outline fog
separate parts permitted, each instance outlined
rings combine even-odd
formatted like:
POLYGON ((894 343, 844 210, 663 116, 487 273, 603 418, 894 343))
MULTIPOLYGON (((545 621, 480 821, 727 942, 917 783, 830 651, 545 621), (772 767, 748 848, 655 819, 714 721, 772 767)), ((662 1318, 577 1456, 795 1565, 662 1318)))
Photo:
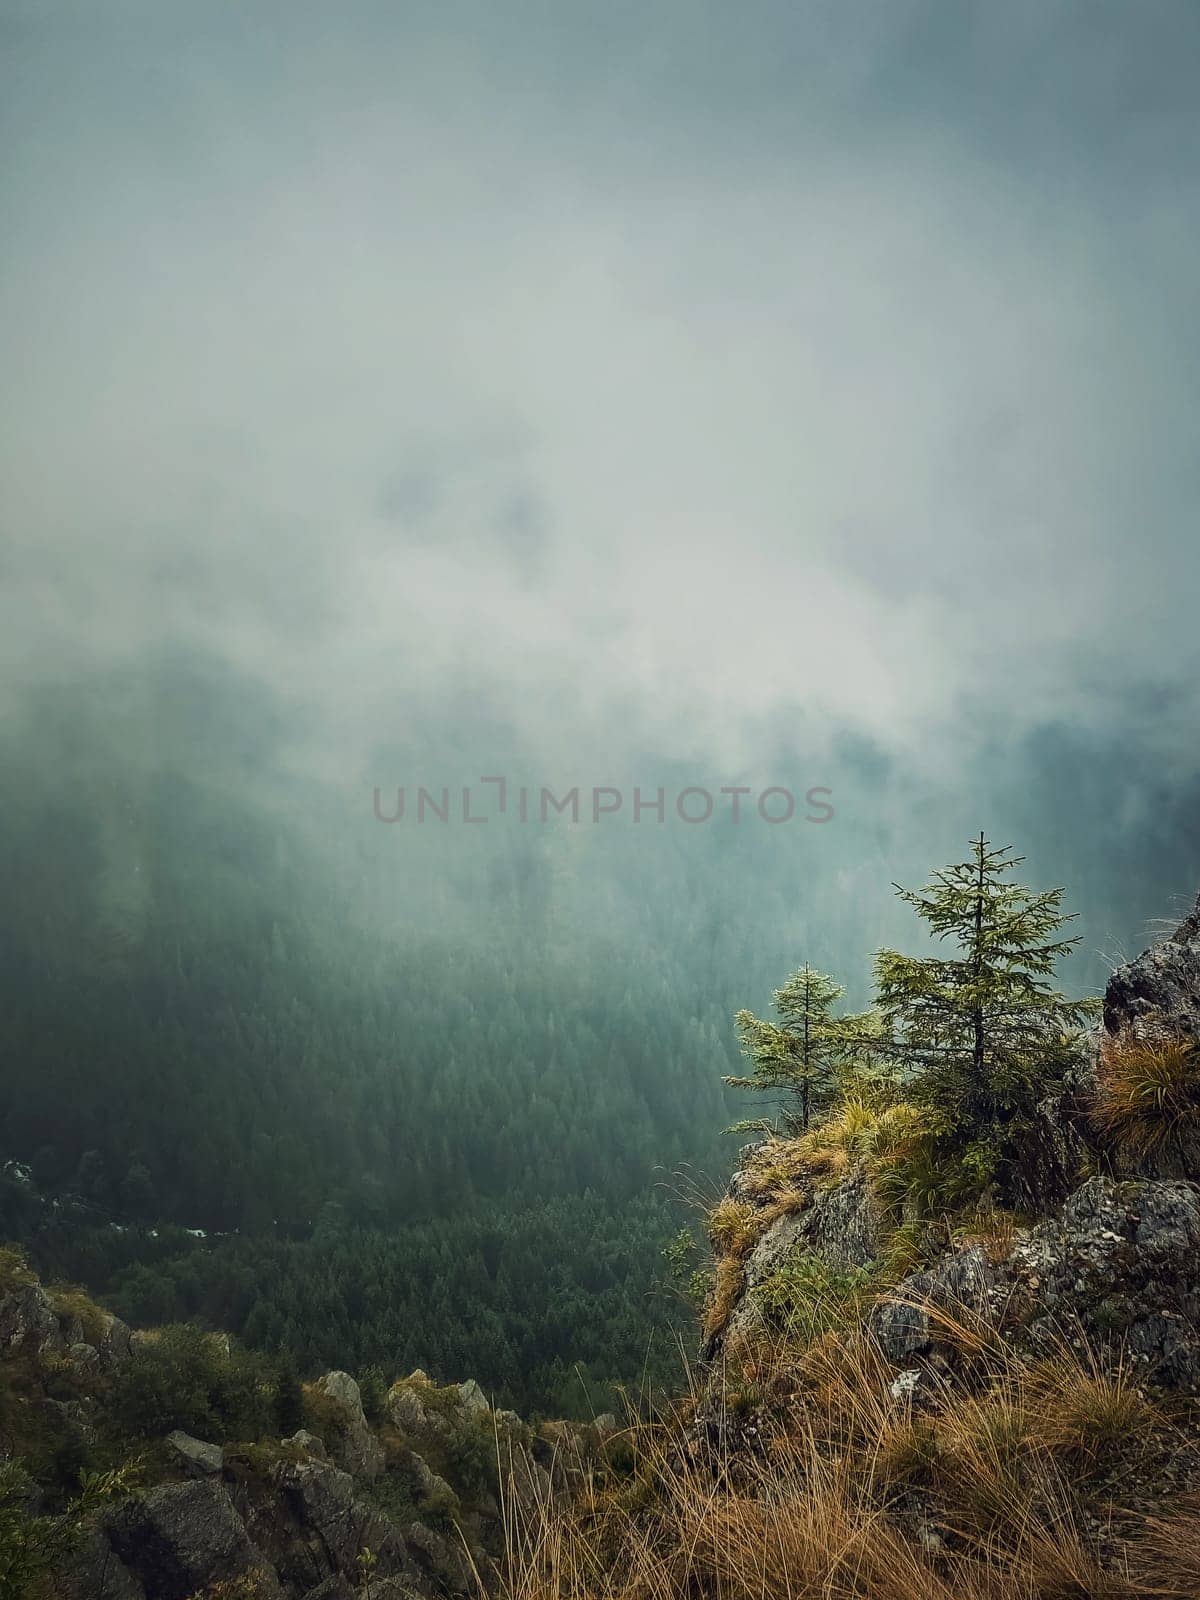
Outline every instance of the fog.
MULTIPOLYGON (((950 858, 978 826, 1017 837, 1042 874, 1069 879, 1095 952, 1126 943, 1186 900, 1196 881, 1197 312, 1200 18, 1191 4, 683 5, 153 4, 5 0, 3 20, 3 619, 4 709, 15 729, 48 687, 124 765, 203 765, 336 840, 369 824, 372 785, 475 783, 484 772, 553 785, 756 782, 832 786, 838 816, 827 829, 759 829, 753 846, 809 903, 806 925, 768 943, 814 939, 849 870, 865 937, 891 877, 950 858), (181 661, 206 685, 176 704, 181 661), (269 739, 244 706, 271 706, 269 739)), ((477 907, 488 895, 457 832, 436 845, 477 907)), ((722 872, 722 848, 674 842, 722 872)))

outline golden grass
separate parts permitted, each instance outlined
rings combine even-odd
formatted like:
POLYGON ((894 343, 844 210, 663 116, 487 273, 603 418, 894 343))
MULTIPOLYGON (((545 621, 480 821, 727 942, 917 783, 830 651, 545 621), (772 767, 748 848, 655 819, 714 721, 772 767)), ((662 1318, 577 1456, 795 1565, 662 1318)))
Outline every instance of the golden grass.
POLYGON ((1142 1600, 1200 1595, 1200 1497, 1122 1519, 1135 1533, 1098 1542, 1095 1527, 1114 1527, 1111 1490, 1098 1475, 1136 1457, 1138 1441, 1163 1436, 1169 1426, 1126 1369, 1065 1346, 1044 1361, 1029 1363, 995 1346, 977 1352, 974 1365, 956 1386, 923 1375, 917 1400, 891 1392, 896 1373, 863 1328, 818 1341, 800 1356, 777 1346, 739 1351, 740 1371, 725 1371, 714 1396, 695 1395, 663 1420, 636 1423, 621 1436, 626 1471, 594 1470, 574 1500, 521 1509, 510 1495, 506 1510, 506 1552, 498 1582, 502 1600, 909 1600, 1142 1600), (746 1415, 737 1395, 750 1395, 758 1409, 746 1415))
POLYGON ((1120 1150, 1137 1159, 1159 1154, 1200 1135, 1200 1050, 1193 1041, 1169 1037, 1145 1038, 1126 1033, 1103 1044, 1098 1065, 1098 1089, 1091 1113, 1094 1124, 1120 1150))
POLYGON ((725 1195, 707 1215, 707 1228, 714 1250, 719 1254, 741 1260, 751 1251, 760 1233, 755 1207, 725 1195))

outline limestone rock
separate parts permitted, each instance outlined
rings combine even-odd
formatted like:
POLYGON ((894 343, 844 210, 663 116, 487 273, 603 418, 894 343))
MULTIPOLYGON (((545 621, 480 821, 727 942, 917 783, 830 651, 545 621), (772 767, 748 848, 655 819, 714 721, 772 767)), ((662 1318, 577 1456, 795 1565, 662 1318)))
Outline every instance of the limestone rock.
POLYGON ((471 1415, 480 1416, 487 1413, 490 1409, 486 1396, 478 1383, 473 1379, 469 1379, 458 1385, 458 1393, 461 1398, 462 1405, 471 1415))
POLYGON ((1200 1394, 1200 1190, 1188 1181, 1143 1179, 1121 1182, 1098 1176, 1085 1183, 1056 1216, 1039 1224, 1016 1250, 1010 1268, 1029 1308, 1028 1331, 1033 1344, 1048 1346, 1073 1324, 1095 1344, 1123 1348, 1146 1370, 1146 1377, 1165 1388, 1200 1394))
POLYGON ((765 1230, 744 1263, 744 1291, 725 1331, 707 1345, 702 1355, 709 1360, 724 1339, 752 1328, 760 1320, 755 1291, 795 1255, 807 1253, 818 1255, 833 1268, 843 1270, 865 1266, 874 1260, 881 1247, 881 1236, 875 1208, 865 1176, 856 1174, 836 1185, 814 1192, 801 1210, 780 1217, 765 1230))
POLYGON ((328 1453, 324 1444, 317 1436, 305 1429, 301 1428, 297 1432, 281 1441, 285 1446, 289 1446, 302 1452, 306 1455, 323 1462, 328 1460, 328 1453))
POLYGON ((303 1600, 356 1600, 356 1592, 348 1579, 339 1573, 328 1577, 304 1594, 303 1600))
POLYGON ((101 1367, 100 1352, 93 1345, 80 1341, 71 1344, 65 1353, 67 1359, 78 1376, 85 1379, 98 1375, 101 1367))
POLYGON ((61 1335, 58 1317, 48 1296, 37 1282, 15 1284, 0 1296, 0 1345, 11 1348, 26 1347, 38 1351, 64 1348, 66 1342, 61 1335))

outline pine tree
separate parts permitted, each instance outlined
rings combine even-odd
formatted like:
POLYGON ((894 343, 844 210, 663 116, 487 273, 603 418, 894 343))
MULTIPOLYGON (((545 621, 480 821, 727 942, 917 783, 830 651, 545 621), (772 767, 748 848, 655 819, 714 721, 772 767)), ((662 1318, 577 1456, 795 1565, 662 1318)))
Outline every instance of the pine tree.
POLYGON ((735 1020, 742 1049, 753 1063, 753 1073, 747 1077, 726 1076, 728 1086, 765 1092, 782 1091, 788 1104, 784 1120, 789 1126, 808 1130, 814 1113, 828 1105, 837 1086, 837 1066, 845 1048, 845 1027, 833 1014, 833 1008, 844 992, 844 988, 806 963, 772 996, 780 1024, 758 1018, 746 1009, 738 1012, 735 1020))
POLYGON ((982 832, 972 843, 970 859, 934 873, 925 888, 914 891, 893 887, 928 925, 934 938, 957 945, 955 956, 908 957, 887 948, 876 953, 877 1005, 891 1031, 892 1045, 912 1079, 911 1093, 943 1113, 953 1130, 976 1138, 1029 1103, 1068 1030, 1081 1024, 1094 1003, 1072 1001, 1051 986, 1057 963, 1079 940, 1059 933, 1072 916, 1061 912, 1062 888, 1037 893, 1006 879, 1024 861, 1008 847, 993 848, 982 832))

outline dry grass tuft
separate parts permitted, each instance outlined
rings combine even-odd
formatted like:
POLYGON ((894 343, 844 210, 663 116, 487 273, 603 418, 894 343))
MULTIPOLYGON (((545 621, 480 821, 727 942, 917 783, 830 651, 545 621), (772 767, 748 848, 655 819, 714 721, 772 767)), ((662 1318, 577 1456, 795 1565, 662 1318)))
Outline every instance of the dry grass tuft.
POLYGON ((725 1195, 707 1215, 707 1228, 714 1250, 718 1255, 732 1257, 740 1261, 750 1252, 759 1236, 760 1229, 754 1207, 725 1195))
POLYGON ((1200 1499, 1180 1502, 1153 1518, 1123 1515, 1119 1525, 1135 1529, 1123 1542, 1113 1537, 1114 1507, 1095 1489, 1095 1468, 1130 1459, 1130 1443, 1165 1425, 1123 1366, 1111 1369, 1067 1346, 1041 1363, 1028 1364, 1002 1348, 978 1348, 971 1372, 954 1384, 922 1375, 918 1400, 894 1391, 895 1371, 862 1327, 839 1336, 827 1335, 798 1355, 780 1345, 741 1345, 738 1372, 726 1371, 717 1396, 728 1403, 714 1420, 712 1397, 698 1396, 664 1421, 637 1424, 622 1436, 634 1463, 621 1480, 600 1472, 571 1506, 547 1505, 511 1518, 500 1594, 507 1600, 935 1600, 1176 1600, 1200 1594, 1200 1499), (702 1429, 691 1421, 697 1407, 708 1420, 702 1429))
POLYGON ((1098 1090, 1092 1110, 1093 1124, 1121 1150, 1137 1160, 1180 1148, 1200 1136, 1200 1050, 1193 1041, 1170 1037, 1145 1038, 1126 1033, 1104 1044, 1098 1068, 1098 1090))
POLYGON ((744 1275, 741 1257, 733 1255, 723 1255, 716 1259, 711 1293, 704 1309, 703 1332, 706 1339, 711 1338, 725 1328, 744 1289, 744 1275))

